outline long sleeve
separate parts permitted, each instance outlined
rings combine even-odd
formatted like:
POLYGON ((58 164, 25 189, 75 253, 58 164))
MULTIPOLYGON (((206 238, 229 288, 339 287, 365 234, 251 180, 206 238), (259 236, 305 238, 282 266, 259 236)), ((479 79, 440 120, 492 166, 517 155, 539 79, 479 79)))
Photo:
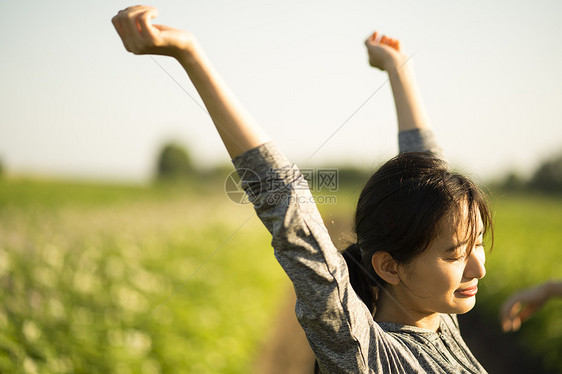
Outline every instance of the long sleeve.
POLYGON ((273 144, 269 143, 249 151, 233 160, 242 180, 242 185, 254 204, 256 212, 271 234, 275 256, 293 283, 297 297, 296 311, 297 317, 302 326, 324 372, 336 373, 367 372, 367 355, 370 342, 373 346, 378 343, 371 340, 372 328, 377 328, 367 308, 357 296, 350 285, 345 261, 332 243, 304 178, 300 173, 273 144))
POLYGON ((430 129, 426 128, 424 129, 415 129, 399 132, 398 136, 399 148, 399 153, 416 152, 431 152, 443 159, 442 151, 435 139, 434 132, 430 129))
POLYGON ((383 327, 374 321, 369 310, 356 294, 351 286, 345 261, 333 244, 321 218, 307 184, 300 172, 272 143, 266 143, 235 158, 233 162, 241 178, 243 187, 254 205, 255 211, 271 234, 275 256, 293 283, 297 299, 295 310, 298 319, 316 356, 322 373, 393 373, 473 373, 482 371, 459 367, 457 363, 441 354, 446 348, 436 332, 411 327, 388 324, 383 327))
POLYGON ((306 182, 296 166, 292 165, 272 143, 267 143, 235 158, 233 162, 242 180, 242 185, 253 203, 257 214, 271 234, 275 256, 293 283, 297 298, 296 315, 318 360, 322 373, 412 373, 411 368, 419 368, 419 364, 410 350, 384 332, 373 319, 369 310, 356 294, 349 281, 346 262, 331 241, 306 182))

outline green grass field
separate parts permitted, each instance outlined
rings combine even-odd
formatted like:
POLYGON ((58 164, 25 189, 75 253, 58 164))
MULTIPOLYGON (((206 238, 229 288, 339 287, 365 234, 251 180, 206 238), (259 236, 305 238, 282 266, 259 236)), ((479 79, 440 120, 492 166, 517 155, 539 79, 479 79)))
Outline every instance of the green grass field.
MULTIPOLYGON (((483 286, 478 299, 479 305, 483 306, 492 322, 497 323, 498 310, 502 302, 514 291, 553 279, 562 279, 562 198, 558 198, 533 195, 518 195, 506 196, 496 195, 492 200, 495 213, 495 245, 487 260, 487 274, 481 283, 483 286)), ((521 330, 514 334, 514 338, 519 339, 527 349, 535 355, 543 357, 546 367, 562 373, 562 299, 553 299, 540 311, 522 326, 521 330)))
POLYGON ((260 340, 278 306, 278 294, 287 287, 285 277, 271 254, 268 235, 249 206, 236 206, 218 189, 209 191, 193 186, 164 186, 148 188, 51 183, 2 181, 0 187, 0 373, 248 373, 260 340))
MULTIPOLYGON (((135 187, 53 182, 0 180, 0 373, 249 373, 252 363, 284 297, 288 282, 272 255, 269 235, 255 216, 252 207, 235 205, 225 195, 219 182, 210 189, 205 185, 135 187)), ((562 239, 562 200, 542 197, 495 196, 496 226, 496 246, 488 258, 488 273, 479 300, 495 320, 499 304, 514 290, 561 275, 560 251, 562 239)), ((560 354, 562 328, 561 303, 551 303, 516 334, 528 342, 530 348, 545 357, 548 364, 561 367, 560 354)), ((339 193, 337 206, 325 205, 321 207, 327 226, 347 227, 358 190, 339 193)))

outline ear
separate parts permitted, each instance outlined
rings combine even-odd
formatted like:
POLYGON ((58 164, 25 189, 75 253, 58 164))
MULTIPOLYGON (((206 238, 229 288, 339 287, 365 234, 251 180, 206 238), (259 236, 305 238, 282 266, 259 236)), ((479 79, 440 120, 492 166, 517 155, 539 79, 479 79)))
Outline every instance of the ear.
POLYGON ((384 251, 377 251, 372 255, 371 261, 373 268, 378 275, 385 281, 390 284, 397 285, 401 282, 398 273, 398 264, 388 252, 384 251))

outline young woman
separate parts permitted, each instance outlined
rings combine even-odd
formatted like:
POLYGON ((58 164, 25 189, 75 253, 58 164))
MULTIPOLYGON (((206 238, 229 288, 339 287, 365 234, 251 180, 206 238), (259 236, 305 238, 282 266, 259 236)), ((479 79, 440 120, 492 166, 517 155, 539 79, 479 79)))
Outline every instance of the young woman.
POLYGON ((363 303, 351 286, 345 260, 332 243, 308 189, 302 187, 305 182, 297 167, 290 163, 230 92, 207 59, 201 47, 190 33, 149 22, 158 15, 155 7, 135 6, 119 12, 112 21, 127 50, 136 54, 157 54, 175 57, 184 68, 203 100, 236 168, 241 171, 242 181, 259 217, 271 233, 275 256, 291 279, 297 296, 296 313, 317 359, 322 373, 475 373, 485 372, 460 337, 455 315, 466 312, 474 306, 478 280, 485 275, 482 237, 490 224, 489 212, 482 194, 470 180, 448 170, 446 163, 432 153, 411 151, 437 151, 413 83, 406 57, 400 52, 397 42, 387 38, 378 40, 376 35, 366 41, 371 65, 389 72, 398 114, 402 154, 383 165, 368 182, 359 199, 355 223, 358 247, 362 258, 361 268, 365 269, 372 284, 379 288, 376 314, 363 303), (244 179, 246 169, 252 170, 260 179, 244 179))

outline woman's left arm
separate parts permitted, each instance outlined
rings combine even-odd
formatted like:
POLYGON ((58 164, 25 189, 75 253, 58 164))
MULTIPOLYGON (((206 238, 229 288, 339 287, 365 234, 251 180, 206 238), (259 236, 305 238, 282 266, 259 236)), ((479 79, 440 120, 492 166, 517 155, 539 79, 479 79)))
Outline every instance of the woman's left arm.
POLYGON ((379 34, 375 31, 365 42, 369 58, 370 65, 388 73, 394 99, 398 123, 399 139, 399 153, 418 151, 428 151, 440 155, 441 151, 435 140, 416 82, 411 58, 402 51, 399 40, 391 38, 385 35, 379 38, 379 34))

